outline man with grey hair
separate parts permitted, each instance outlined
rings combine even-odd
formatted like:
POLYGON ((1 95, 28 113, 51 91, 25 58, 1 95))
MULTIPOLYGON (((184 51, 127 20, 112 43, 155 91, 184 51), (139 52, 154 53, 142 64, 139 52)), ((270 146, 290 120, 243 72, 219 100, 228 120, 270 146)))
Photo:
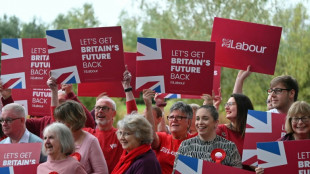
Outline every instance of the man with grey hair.
POLYGON ((175 156, 182 141, 193 137, 197 135, 197 134, 192 135, 188 133, 191 124, 191 120, 193 116, 193 112, 191 107, 185 103, 180 101, 173 104, 170 109, 170 114, 166 117, 169 123, 168 125, 170 129, 171 134, 167 134, 166 132, 155 132, 155 128, 154 119, 152 113, 152 99, 156 93, 148 88, 143 91, 143 97, 146 107, 146 118, 151 124, 153 128, 153 133, 154 139, 152 143, 152 147, 161 166, 162 172, 164 174, 172 173, 175 156))
MULTIPOLYGON (((95 121, 97 125, 96 129, 85 128, 84 130, 89 132, 93 134, 93 135, 97 137, 102 150, 106 160, 109 171, 110 174, 119 160, 122 153, 123 149, 120 143, 117 138, 116 133, 117 129, 113 127, 113 122, 116 115, 116 103, 104 93, 97 96, 96 103, 94 108, 95 112, 95 121)), ((136 103, 134 96, 132 92, 132 88, 130 84, 131 80, 131 76, 130 72, 126 69, 127 70, 123 73, 123 77, 122 84, 126 95, 126 99, 127 113, 129 114, 137 111, 136 103)))
MULTIPOLYGON (((2 114, 0 118, 0 122, 2 126, 2 129, 7 138, 6 138, 0 142, 0 144, 4 144, 23 143, 33 143, 38 142, 43 143, 42 139, 28 131, 26 128, 26 118, 25 109, 20 104, 14 103, 12 103, 7 105, 2 108, 2 114)), ((40 160, 40 164, 41 163, 46 161, 46 157, 41 154, 40 160)))

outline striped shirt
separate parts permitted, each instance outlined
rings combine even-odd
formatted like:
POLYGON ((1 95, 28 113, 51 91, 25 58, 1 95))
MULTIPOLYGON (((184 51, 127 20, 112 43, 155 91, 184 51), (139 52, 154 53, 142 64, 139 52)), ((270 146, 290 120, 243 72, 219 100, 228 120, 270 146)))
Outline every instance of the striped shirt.
POLYGON ((238 152, 236 145, 232 142, 222 137, 217 135, 215 139, 211 141, 204 141, 199 138, 199 136, 196 136, 190 139, 186 140, 183 141, 180 146, 174 163, 174 170, 176 166, 176 161, 178 160, 178 156, 179 154, 208 161, 210 162, 214 162, 211 157, 211 153, 214 149, 218 149, 218 148, 222 149, 226 152, 226 156, 224 160, 221 163, 221 164, 235 167, 242 168, 241 158, 238 152))

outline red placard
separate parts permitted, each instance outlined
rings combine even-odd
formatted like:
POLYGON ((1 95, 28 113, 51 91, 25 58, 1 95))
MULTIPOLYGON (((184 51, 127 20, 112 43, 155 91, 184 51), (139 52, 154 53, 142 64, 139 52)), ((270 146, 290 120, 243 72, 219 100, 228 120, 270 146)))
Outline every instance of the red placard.
POLYGON ((35 164, 33 165, 17 166, 4 167, 0 167, 0 173, 3 174, 25 174, 25 171, 27 171, 27 174, 37 174, 37 168, 39 164, 35 164))
POLYGON ((0 144, 0 166, 14 166, 29 165, 38 164, 39 162, 40 155, 41 149, 41 143, 16 143, 12 144, 0 144))
POLYGON ((285 173, 308 174, 310 171, 310 140, 301 140, 299 141, 285 141, 271 142, 257 143, 257 147, 258 161, 259 167, 264 168, 264 174, 285 173))
MULTIPOLYGON (((221 76, 221 67, 217 66, 214 66, 214 71, 213 86, 213 90, 215 95, 219 95, 220 82, 221 76)), ((166 93, 162 93, 158 95, 163 98, 179 98, 196 99, 201 99, 201 95, 194 95, 178 94, 172 94, 166 93)), ((211 93, 210 95, 212 95, 211 93)))
POLYGON ((214 62, 215 43, 213 42, 196 41, 176 40, 152 38, 138 38, 137 48, 138 54, 137 52, 136 73, 136 90, 139 91, 149 88, 159 93, 173 93, 182 94, 199 95, 203 93, 207 93, 211 94, 213 84, 214 62))
POLYGON ((102 27, 98 28, 76 29, 52 30, 46 30, 48 50, 50 57, 52 77, 56 78, 58 83, 64 84, 75 83, 95 82, 112 81, 118 81, 120 80, 125 69, 124 65, 122 38, 121 27, 102 27))
POLYGON ((215 65, 231 68, 237 69, 246 70, 248 65, 251 65, 251 71, 256 72, 273 75, 274 74, 277 57, 280 42, 282 27, 271 26, 253 23, 234 20, 215 17, 214 20, 212 32, 211 41, 216 42, 216 50, 215 65))
POLYGON ((4 88, 17 89, 22 89, 39 87, 46 87, 46 81, 48 80, 49 76, 50 65, 49 58, 47 51, 47 45, 45 37, 40 39, 2 39, 2 45, 1 68, 1 80, 3 83, 4 88))
POLYGON ((38 116, 50 116, 51 96, 51 92, 50 88, 34 88, 32 89, 12 89, 12 96, 13 98, 15 103, 18 103, 24 106, 27 115, 38 116))
MULTIPOLYGON (((84 83, 78 84, 78 96, 95 97, 96 97, 103 92, 106 92, 108 96, 113 97, 125 97, 125 93, 122 85, 121 82, 122 78, 121 80, 120 78, 118 82, 108 82, 88 83, 84 83)), ((127 66, 128 70, 131 74, 132 76, 131 84, 133 89, 133 93, 136 98, 138 98, 140 93, 135 90, 136 66, 136 53, 132 53, 126 52, 124 54, 124 61, 127 66)))
POLYGON ((229 174, 253 174, 256 172, 252 172, 245 170, 241 169, 220 164, 216 163, 213 163, 208 161, 190 157, 182 155, 179 155, 176 165, 175 170, 175 174, 190 174, 188 173, 197 174, 203 173, 202 174, 208 173, 213 174, 224 174, 222 173, 229 174))
POLYGON ((285 119, 286 115, 284 114, 280 114, 268 112, 256 111, 252 110, 248 110, 247 121, 244 141, 242 159, 243 164, 247 165, 256 166, 257 164, 257 156, 256 143, 259 142, 274 141, 285 135, 285 131, 284 127, 285 123, 285 119))

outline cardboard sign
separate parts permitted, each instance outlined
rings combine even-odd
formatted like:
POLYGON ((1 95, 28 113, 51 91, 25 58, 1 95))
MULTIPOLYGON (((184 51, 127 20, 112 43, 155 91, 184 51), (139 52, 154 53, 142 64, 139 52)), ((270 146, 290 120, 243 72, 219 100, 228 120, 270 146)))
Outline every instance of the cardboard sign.
POLYGON ((179 155, 176 165, 175 174, 203 174, 207 173, 214 174, 224 174, 222 173, 229 174, 237 174, 235 173, 242 174, 253 174, 256 172, 252 172, 245 170, 241 169, 220 164, 214 163, 207 161, 182 155, 179 155))
MULTIPOLYGON (((84 83, 78 84, 78 96, 92 97, 96 97, 103 92, 106 92, 109 97, 125 97, 125 94, 124 89, 121 83, 122 78, 118 80, 120 81, 111 82, 107 82, 89 83, 84 83)), ((126 52, 124 54, 124 61, 127 66, 128 70, 131 74, 132 75, 131 84, 133 91, 134 97, 138 98, 140 93, 135 90, 136 76, 136 53, 132 53, 126 52)))
POLYGON ((307 174, 310 173, 310 140, 302 140, 298 141, 283 141, 273 142, 257 143, 258 163, 260 167, 264 168, 264 174, 285 173, 307 174))
POLYGON ((40 39, 2 39, 1 70, 1 80, 3 83, 4 88, 17 89, 22 89, 39 87, 46 87, 46 82, 49 77, 50 65, 46 41, 45 37, 40 39))
POLYGON ((62 84, 93 82, 114 81, 119 81, 122 77, 122 73, 125 71, 124 66, 123 49, 121 27, 102 27, 98 28, 78 29, 50 30, 46 30, 48 50, 50 57, 52 77, 57 78, 57 83, 62 84))
POLYGON ((50 88, 34 88, 32 89, 12 89, 12 96, 14 100, 15 103, 18 103, 24 106, 27 115, 38 116, 49 116, 51 112, 50 110, 51 102, 51 92, 50 88))
POLYGON ((15 143, 13 144, 0 144, 0 166, 15 166, 28 165, 39 164, 39 161, 41 149, 41 143, 15 143))
MULTIPOLYGON (((213 86, 213 90, 215 94, 215 95, 219 95, 219 90, 218 90, 220 87, 221 70, 221 67, 218 66, 214 66, 214 71, 213 86)), ((163 93, 159 94, 159 97, 166 98, 182 98, 186 99, 184 98, 191 99, 201 99, 201 95, 194 95, 178 94, 172 94, 166 93, 163 93)), ((211 93, 210 95, 212 95, 211 93)))
POLYGON ((25 174, 25 170, 27 174, 37 174, 37 168, 39 164, 35 164, 33 165, 17 166, 4 167, 0 167, 0 173, 3 174, 25 174))
POLYGON ((221 18, 215 17, 214 20, 212 32, 211 41, 216 42, 216 51, 215 64, 219 66, 237 69, 246 70, 248 65, 251 65, 251 71, 256 72, 273 75, 274 74, 277 57, 280 42, 282 27, 271 26, 253 23, 221 18))
POLYGON ((207 93, 211 94, 213 84, 214 62, 215 43, 213 42, 196 41, 176 40, 152 38, 138 38, 137 49, 137 60, 136 64, 137 68, 136 75, 136 90, 141 91, 149 88, 159 93, 171 93, 195 95, 199 95, 203 93, 207 93))
POLYGON ((286 134, 284 124, 285 126, 285 119, 286 115, 284 114, 280 114, 268 112, 256 111, 252 110, 248 110, 247 121, 245 133, 244 144, 243 148, 242 163, 246 165, 256 166, 257 164, 257 156, 256 143, 259 142, 274 141, 278 139, 286 134))

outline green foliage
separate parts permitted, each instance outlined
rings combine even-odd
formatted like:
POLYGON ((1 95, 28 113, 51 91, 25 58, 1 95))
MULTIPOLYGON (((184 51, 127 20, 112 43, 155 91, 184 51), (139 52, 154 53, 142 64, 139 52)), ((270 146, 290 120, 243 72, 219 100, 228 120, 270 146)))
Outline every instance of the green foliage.
POLYGON ((62 14, 59 14, 52 24, 53 28, 58 29, 80 28, 84 28, 95 27, 99 25, 99 22, 95 16, 94 11, 94 10, 91 4, 85 3, 87 4, 84 4, 82 9, 73 9, 69 11, 66 15, 62 14))

